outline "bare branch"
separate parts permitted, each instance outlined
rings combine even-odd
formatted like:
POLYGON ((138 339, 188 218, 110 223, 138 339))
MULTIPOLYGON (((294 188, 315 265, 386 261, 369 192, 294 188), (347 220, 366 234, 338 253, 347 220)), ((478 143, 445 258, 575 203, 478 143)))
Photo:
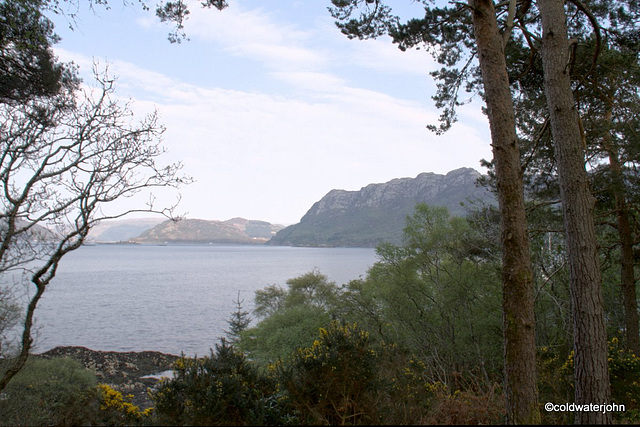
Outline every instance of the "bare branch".
POLYGON ((173 219, 176 204, 156 209, 152 192, 154 188, 179 186, 191 182, 191 177, 180 176, 181 164, 160 165, 157 160, 165 151, 160 142, 164 130, 155 111, 136 123, 129 104, 122 104, 112 98, 116 81, 105 72, 95 73, 96 87, 91 90, 67 92, 54 97, 33 99, 26 102, 0 105, 0 275, 9 271, 22 271, 22 275, 36 290, 26 309, 18 357, 0 379, 0 391, 23 366, 30 351, 33 339, 31 333, 34 312, 40 299, 53 278, 63 257, 83 244, 91 228, 101 220, 122 217, 133 212, 157 213, 173 219), (112 202, 135 195, 147 191, 151 200, 146 207, 133 208, 106 215, 102 209, 112 202))

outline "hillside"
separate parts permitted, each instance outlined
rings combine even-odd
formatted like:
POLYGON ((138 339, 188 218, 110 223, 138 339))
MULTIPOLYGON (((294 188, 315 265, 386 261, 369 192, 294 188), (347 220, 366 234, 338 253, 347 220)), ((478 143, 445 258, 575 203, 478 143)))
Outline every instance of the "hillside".
POLYGON ((313 205, 297 224, 285 228, 277 233, 267 244, 274 245, 311 246, 349 246, 374 247, 382 241, 400 243, 405 222, 406 216, 411 214, 416 204, 423 202, 431 205, 447 207, 453 215, 464 215, 465 211, 461 203, 478 199, 492 203, 494 199, 490 192, 475 185, 480 173, 470 168, 461 168, 445 174, 423 173, 414 178, 399 178, 380 184, 371 184, 357 191, 333 190, 313 205))
POLYGON ((248 220, 241 218, 234 218, 226 221, 191 219, 185 219, 178 221, 167 220, 144 232, 130 241, 137 243, 242 243, 262 244, 268 241, 282 226, 274 225, 264 221, 248 220))
POLYGON ((155 218, 141 218, 113 220, 105 220, 96 225, 89 231, 88 241, 103 243, 127 241, 138 236, 142 233, 150 229, 167 219, 163 217, 157 217, 155 218))

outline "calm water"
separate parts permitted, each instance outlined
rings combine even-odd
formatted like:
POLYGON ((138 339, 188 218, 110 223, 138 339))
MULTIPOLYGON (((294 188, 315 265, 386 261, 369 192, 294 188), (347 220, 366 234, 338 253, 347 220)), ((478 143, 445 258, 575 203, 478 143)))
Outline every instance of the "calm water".
POLYGON ((61 345, 85 346, 96 350, 129 351, 155 350, 175 354, 206 355, 227 327, 226 321, 235 308, 233 303, 239 292, 245 310, 252 310, 254 291, 273 284, 286 287, 286 280, 317 269, 339 285, 364 275, 376 259, 374 250, 367 248, 303 248, 233 245, 176 245, 162 246, 140 245, 100 245, 83 247, 64 258, 58 273, 37 309, 37 330, 36 353, 61 345))

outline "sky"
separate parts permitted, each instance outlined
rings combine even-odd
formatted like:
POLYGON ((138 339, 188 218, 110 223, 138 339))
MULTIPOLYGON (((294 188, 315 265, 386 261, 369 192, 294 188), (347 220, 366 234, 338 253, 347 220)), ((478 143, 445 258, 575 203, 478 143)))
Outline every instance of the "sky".
MULTIPOLYGON (((137 114, 157 110, 167 130, 163 136, 164 162, 182 161, 184 173, 196 181, 180 190, 181 201, 177 211, 188 218, 223 220, 239 217, 286 225, 297 223, 310 207, 332 189, 357 190, 369 184, 431 172, 441 174, 465 166, 484 172, 479 161, 491 158, 488 122, 481 110, 481 100, 474 98, 458 112, 458 121, 449 132, 439 136, 426 129, 428 124, 436 124, 440 113, 431 98, 437 88, 429 72, 439 67, 425 50, 400 51, 387 37, 368 41, 350 40, 340 32, 327 9, 330 0, 296 1, 232 0, 224 11, 204 9, 194 2, 184 29, 190 40, 174 45, 166 39, 172 27, 159 21, 152 11, 144 11, 134 2, 128 5, 112 0, 109 11, 97 6, 92 10, 82 1, 71 30, 68 16, 51 16, 61 40, 53 49, 62 62, 75 61, 85 82, 89 83, 94 62, 117 77, 116 94, 124 100, 130 99, 137 114)), ((408 1, 406 9, 396 11, 403 16, 420 16, 420 7, 408 1)), ((169 192, 157 194, 161 203, 173 203, 177 194, 169 192)))

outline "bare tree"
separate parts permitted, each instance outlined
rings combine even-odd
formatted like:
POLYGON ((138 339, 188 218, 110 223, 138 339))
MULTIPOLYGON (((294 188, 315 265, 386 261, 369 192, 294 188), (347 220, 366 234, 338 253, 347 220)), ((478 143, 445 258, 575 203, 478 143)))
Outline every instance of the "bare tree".
POLYGON ((136 122, 130 103, 119 102, 114 96, 114 81, 104 72, 95 71, 96 84, 88 89, 69 88, 52 97, 37 98, 20 103, 0 104, 0 276, 17 277, 27 286, 36 287, 24 314, 17 354, 0 379, 0 391, 24 365, 33 343, 32 329, 36 307, 54 276, 63 257, 83 244, 91 228, 99 221, 123 216, 133 212, 157 212, 174 219, 173 208, 156 209, 151 191, 157 187, 176 187, 191 180, 180 175, 181 163, 159 166, 159 158, 165 151, 160 141, 164 130, 155 112, 136 122), (114 201, 138 195, 147 191, 150 198, 146 205, 109 214, 102 208, 114 201))

